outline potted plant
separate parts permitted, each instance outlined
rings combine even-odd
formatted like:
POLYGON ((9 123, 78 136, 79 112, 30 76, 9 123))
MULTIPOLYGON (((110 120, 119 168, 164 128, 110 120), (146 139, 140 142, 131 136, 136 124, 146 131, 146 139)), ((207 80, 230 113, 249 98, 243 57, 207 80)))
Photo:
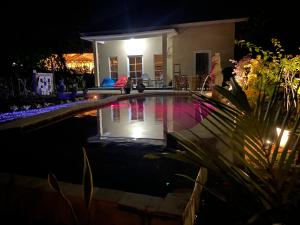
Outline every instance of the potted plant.
POLYGON ((131 89, 132 87, 132 83, 130 78, 129 77, 124 87, 124 90, 126 94, 130 94, 131 89))
POLYGON ((144 85, 142 80, 138 80, 138 82, 136 88, 137 89, 139 93, 143 93, 143 92, 145 89, 145 85, 144 85))

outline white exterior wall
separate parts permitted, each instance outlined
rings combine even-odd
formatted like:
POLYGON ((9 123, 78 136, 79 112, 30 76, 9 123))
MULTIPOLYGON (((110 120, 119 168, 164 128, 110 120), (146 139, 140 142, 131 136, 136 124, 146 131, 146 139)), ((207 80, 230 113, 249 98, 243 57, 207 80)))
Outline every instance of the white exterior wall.
POLYGON ((138 46, 133 46, 134 48, 132 52, 128 52, 126 48, 126 42, 131 40, 121 40, 107 41, 103 44, 98 44, 99 59, 100 75, 100 79, 102 82, 103 77, 110 75, 109 70, 109 57, 113 57, 118 56, 118 72, 119 76, 124 75, 128 76, 128 55, 143 55, 143 72, 148 73, 151 78, 154 78, 154 54, 162 54, 162 37, 153 37, 151 38, 133 39, 144 43, 144 47, 143 49, 138 46))
POLYGON ((169 37, 167 39, 167 74, 168 72, 167 77, 167 86, 168 84, 172 79, 173 81, 173 39, 169 37))
POLYGON ((181 64, 181 74, 188 75, 195 75, 195 53, 197 52, 209 50, 211 54, 211 58, 216 52, 220 52, 222 69, 233 64, 229 63, 229 59, 233 59, 234 55, 234 47, 235 23, 221 23, 219 24, 206 25, 191 27, 186 27, 178 29, 178 35, 173 37, 173 64, 181 64))

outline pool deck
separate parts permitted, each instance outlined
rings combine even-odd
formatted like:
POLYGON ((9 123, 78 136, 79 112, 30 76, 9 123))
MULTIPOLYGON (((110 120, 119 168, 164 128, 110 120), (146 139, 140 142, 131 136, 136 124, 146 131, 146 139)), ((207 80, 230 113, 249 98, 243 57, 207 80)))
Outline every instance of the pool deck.
MULTIPOLYGON (((90 110, 94 109, 98 107, 104 106, 113 102, 130 98, 147 96, 168 95, 189 95, 192 93, 189 91, 185 91, 163 90, 145 90, 144 93, 139 93, 135 90, 132 91, 131 94, 122 94, 122 96, 118 90, 92 90, 88 92, 88 95, 100 95, 107 94, 112 96, 97 100, 90 100, 82 101, 77 104, 74 104, 68 107, 61 108, 51 111, 43 113, 33 116, 21 118, 0 124, 0 131, 11 131, 13 130, 24 131, 33 129, 37 127, 41 127, 44 125, 53 123, 58 122, 64 119, 72 116, 82 111, 86 110, 90 110)), ((212 92, 203 92, 204 95, 210 96, 212 92)))

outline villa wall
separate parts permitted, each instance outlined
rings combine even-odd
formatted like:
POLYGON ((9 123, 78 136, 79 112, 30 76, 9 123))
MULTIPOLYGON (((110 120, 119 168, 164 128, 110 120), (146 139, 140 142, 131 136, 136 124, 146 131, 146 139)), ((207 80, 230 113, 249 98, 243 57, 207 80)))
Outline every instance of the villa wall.
POLYGON ((219 24, 205 25, 200 26, 190 27, 183 27, 178 29, 178 35, 173 37, 173 64, 181 64, 181 74, 188 75, 195 75, 195 53, 204 50, 209 50, 212 56, 217 52, 219 52, 221 57, 221 62, 222 68, 232 65, 231 64, 228 59, 233 59, 234 55, 234 47, 235 25, 234 23, 223 23, 219 24))
POLYGON ((153 37, 151 38, 146 38, 138 39, 144 44, 144 48, 140 46, 132 46, 135 48, 132 50, 128 50, 125 43, 131 40, 121 40, 107 41, 103 44, 98 44, 99 59, 100 71, 100 81, 104 77, 110 75, 109 70, 109 57, 113 57, 118 56, 118 72, 119 76, 122 75, 128 75, 128 55, 143 55, 143 67, 144 73, 148 73, 150 77, 154 78, 154 54, 162 54, 162 37, 153 37))
MULTIPOLYGON (((235 22, 230 23, 224 23, 186 27, 181 27, 177 28, 178 34, 172 37, 168 37, 167 42, 167 82, 173 79, 173 64, 181 64, 181 74, 188 75, 195 75, 196 71, 195 60, 195 53, 203 51, 208 51, 210 54, 210 59, 217 51, 221 56, 221 64, 222 68, 233 65, 228 61, 234 57, 235 22)), ((154 76, 154 54, 162 54, 162 36, 158 37, 135 39, 143 44, 133 45, 131 51, 126 47, 127 43, 133 40, 119 40, 105 41, 104 44, 98 44, 100 75, 100 81, 106 76, 110 76, 109 67, 109 57, 118 57, 118 74, 128 76, 128 56, 133 55, 143 55, 143 73, 147 73, 153 80, 154 76)))

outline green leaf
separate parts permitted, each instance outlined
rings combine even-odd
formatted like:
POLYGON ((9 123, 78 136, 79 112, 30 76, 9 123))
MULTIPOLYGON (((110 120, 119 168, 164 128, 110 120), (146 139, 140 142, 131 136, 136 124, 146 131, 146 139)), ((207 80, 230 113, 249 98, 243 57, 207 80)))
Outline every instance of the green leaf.
POLYGON ((48 176, 48 182, 51 188, 58 192, 61 197, 65 202, 68 206, 71 211, 72 216, 73 220, 76 225, 79 225, 79 222, 77 216, 75 212, 72 204, 69 199, 65 196, 61 189, 57 179, 55 175, 51 173, 49 173, 48 176))
POLYGON ((90 207, 91 199, 92 201, 93 189, 93 180, 92 173, 88 158, 86 152, 85 148, 83 148, 84 168, 83 166, 83 190, 85 207, 88 208, 90 207))
POLYGON ((51 188, 56 191, 60 193, 61 193, 61 189, 57 179, 55 175, 51 173, 49 173, 48 176, 48 182, 51 188))

